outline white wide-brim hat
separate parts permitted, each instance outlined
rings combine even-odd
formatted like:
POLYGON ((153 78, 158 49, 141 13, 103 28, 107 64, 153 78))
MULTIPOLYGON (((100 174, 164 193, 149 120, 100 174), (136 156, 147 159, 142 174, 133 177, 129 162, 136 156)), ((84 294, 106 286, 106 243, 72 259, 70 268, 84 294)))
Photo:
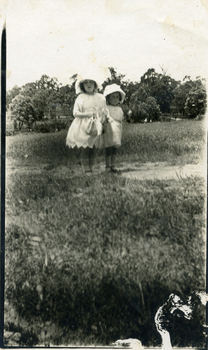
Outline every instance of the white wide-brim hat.
POLYGON ((82 92, 83 92, 80 87, 80 84, 86 80, 91 80, 95 82, 97 86, 97 89, 100 90, 102 89, 101 83, 96 75, 92 74, 87 74, 83 76, 79 75, 78 75, 75 85, 76 94, 78 94, 82 92))
POLYGON ((126 94, 124 92, 120 87, 120 86, 114 83, 115 84, 107 85, 105 88, 104 93, 103 93, 105 97, 106 97, 111 94, 115 92, 119 92, 121 96, 121 101, 119 102, 123 103, 126 94))

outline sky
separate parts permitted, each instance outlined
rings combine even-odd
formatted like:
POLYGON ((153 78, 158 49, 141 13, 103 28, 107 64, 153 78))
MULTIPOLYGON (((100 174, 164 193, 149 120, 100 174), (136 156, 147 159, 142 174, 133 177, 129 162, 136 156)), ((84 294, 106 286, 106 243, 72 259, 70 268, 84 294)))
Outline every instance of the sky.
POLYGON ((187 75, 195 79, 198 75, 204 78, 208 77, 208 57, 207 53, 208 43, 208 0, 54 0, 2 0, 0 7, 0 23, 2 27, 6 18, 7 44, 7 91, 16 85, 20 86, 38 80, 45 74, 52 78, 56 77, 62 85, 70 84, 72 76, 77 73, 83 75, 88 71, 95 71, 105 80, 107 67, 114 67, 118 73, 124 74, 126 80, 139 81, 141 76, 150 68, 154 68, 158 73, 164 72, 177 80, 182 80, 187 75))

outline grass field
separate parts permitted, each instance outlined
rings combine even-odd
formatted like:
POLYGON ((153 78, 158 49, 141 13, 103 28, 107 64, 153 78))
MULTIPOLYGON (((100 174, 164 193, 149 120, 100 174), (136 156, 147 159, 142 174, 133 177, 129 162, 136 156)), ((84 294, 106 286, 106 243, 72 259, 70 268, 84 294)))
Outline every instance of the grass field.
MULTIPOLYGON (((202 156, 205 148, 205 123, 198 121, 179 121, 181 122, 161 123, 137 124, 124 124, 122 144, 119 154, 119 161, 126 160, 131 161, 136 159, 142 162, 151 161, 155 162, 160 161, 166 161, 173 165, 177 162, 182 162, 186 163, 191 162, 197 163, 202 156)), ((65 163, 69 164, 77 161, 77 151, 68 149, 65 144, 67 130, 63 130, 56 133, 39 134, 31 133, 18 134, 12 137, 7 137, 7 157, 24 161, 28 163, 27 155, 31 155, 29 161, 36 165, 43 163, 61 164, 65 163)), ((103 161, 103 150, 97 150, 97 161, 103 161)))
MULTIPOLYGON (((5 327, 7 331, 18 330, 22 336, 19 344, 31 346, 41 344, 107 345, 118 339, 131 337, 140 339, 145 346, 158 346, 161 340, 155 329, 154 316, 157 310, 173 291, 184 298, 193 290, 205 288, 205 178, 192 176, 175 180, 135 180, 104 173, 88 178, 81 175, 70 176, 70 167, 79 168, 79 151, 66 149, 65 142, 67 129, 56 133, 46 134, 19 134, 7 138, 7 155, 8 163, 13 164, 13 170, 7 174, 6 215, 6 290, 5 327), (51 170, 66 164, 69 170, 69 176, 54 177, 51 170), (27 168, 27 172, 19 171, 22 167, 27 168)), ((122 147, 119 151, 118 162, 166 162, 170 165, 179 164, 196 163, 204 159, 205 139, 205 131, 203 121, 182 121, 173 123, 132 124, 124 126, 122 147)), ((197 309, 192 320, 188 322, 181 319, 173 327, 172 341, 174 346, 204 346, 203 325, 205 312, 197 309)), ((104 163, 104 150, 96 150, 96 163, 104 163)))

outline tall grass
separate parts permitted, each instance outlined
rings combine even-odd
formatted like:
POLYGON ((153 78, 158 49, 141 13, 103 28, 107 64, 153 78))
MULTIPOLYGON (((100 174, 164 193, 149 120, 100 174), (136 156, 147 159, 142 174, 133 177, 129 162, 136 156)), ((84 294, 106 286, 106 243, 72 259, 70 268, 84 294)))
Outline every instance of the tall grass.
MULTIPOLYGON (((145 346, 157 346, 160 340, 154 325, 154 315, 159 306, 163 304, 170 293, 175 292, 184 298, 194 289, 204 289, 204 180, 195 176, 178 181, 143 181, 129 180, 106 174, 88 179, 77 177, 66 180, 60 178, 55 181, 44 172, 40 175, 11 175, 10 179, 13 183, 13 189, 7 194, 6 260, 6 298, 19 315, 19 328, 23 323, 34 335, 34 345, 45 342, 53 344, 100 344, 105 345, 119 338, 134 337, 140 339, 145 346)), ((173 346, 204 346, 203 318, 197 311, 195 318, 187 324, 183 319, 179 319, 180 327, 173 337, 173 346)), ((7 318, 6 327, 11 330, 12 320, 7 318)))

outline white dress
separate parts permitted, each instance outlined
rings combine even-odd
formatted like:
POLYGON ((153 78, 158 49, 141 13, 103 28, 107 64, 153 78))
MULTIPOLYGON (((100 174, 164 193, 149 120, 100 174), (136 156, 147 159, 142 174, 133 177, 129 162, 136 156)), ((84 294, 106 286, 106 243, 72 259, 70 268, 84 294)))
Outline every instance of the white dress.
POLYGON ((109 112, 109 114, 112 120, 111 121, 107 123, 105 130, 104 137, 104 143, 105 147, 110 147, 114 146, 117 147, 121 146, 122 128, 122 121, 124 118, 122 109, 118 106, 114 106, 108 105, 107 108, 109 112))
POLYGON ((75 118, 72 123, 68 131, 66 141, 66 145, 72 148, 76 147, 84 147, 84 148, 88 147, 92 148, 94 145, 100 148, 100 142, 98 142, 99 136, 90 136, 85 132, 87 123, 89 118, 87 117, 76 117, 77 112, 89 112, 93 111, 93 107, 97 109, 100 118, 101 120, 106 112, 106 102, 105 98, 102 94, 98 93, 91 95, 85 93, 81 93, 77 98, 74 105, 73 114, 75 118))

